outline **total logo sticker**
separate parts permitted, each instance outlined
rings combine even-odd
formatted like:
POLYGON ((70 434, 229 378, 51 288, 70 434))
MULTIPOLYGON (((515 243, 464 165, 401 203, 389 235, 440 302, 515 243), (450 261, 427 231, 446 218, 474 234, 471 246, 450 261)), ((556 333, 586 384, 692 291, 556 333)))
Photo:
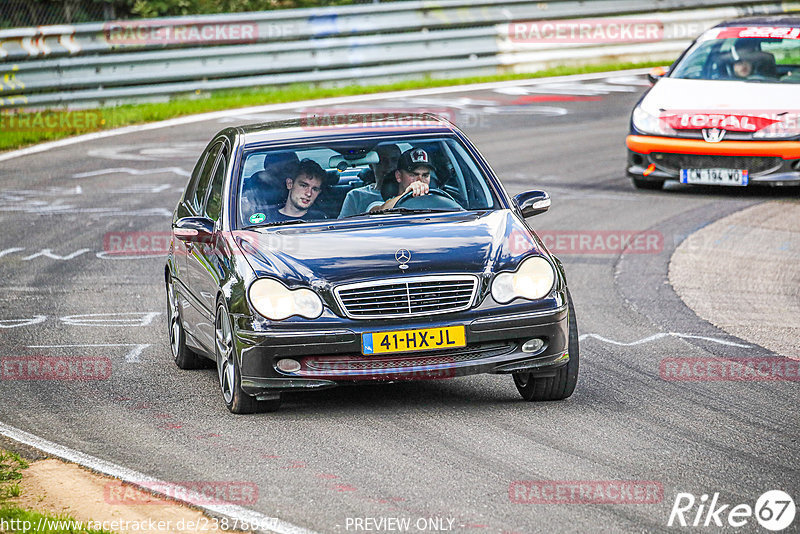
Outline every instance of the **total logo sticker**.
POLYGON ((714 525, 720 527, 727 525, 734 528, 739 528, 748 524, 753 516, 762 528, 775 532, 783 531, 793 523, 796 513, 796 506, 791 496, 786 492, 779 490, 771 490, 762 494, 756 501, 754 508, 747 504, 740 504, 733 506, 720 501, 718 492, 714 493, 709 502, 709 494, 702 494, 698 500, 692 493, 677 493, 669 518, 667 526, 696 527, 700 526, 707 527, 714 525))

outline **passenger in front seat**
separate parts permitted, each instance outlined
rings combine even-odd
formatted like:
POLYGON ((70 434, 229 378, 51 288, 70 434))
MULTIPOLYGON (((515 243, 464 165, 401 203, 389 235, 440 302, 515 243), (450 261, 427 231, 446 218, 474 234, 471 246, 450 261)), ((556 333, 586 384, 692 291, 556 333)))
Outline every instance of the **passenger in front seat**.
POLYGON ((366 186, 354 189, 348 192, 344 200, 339 216, 341 218, 367 212, 369 207, 373 202, 382 201, 381 188, 385 179, 393 176, 401 153, 399 147, 394 144, 378 145, 375 149, 379 157, 379 163, 371 165, 375 178, 375 182, 366 186))
POLYGON ((242 185, 240 212, 247 216, 254 213, 264 212, 276 205, 281 205, 286 201, 287 191, 285 184, 286 179, 293 177, 297 174, 300 162, 295 152, 274 152, 267 154, 264 160, 264 170, 254 173, 242 185))

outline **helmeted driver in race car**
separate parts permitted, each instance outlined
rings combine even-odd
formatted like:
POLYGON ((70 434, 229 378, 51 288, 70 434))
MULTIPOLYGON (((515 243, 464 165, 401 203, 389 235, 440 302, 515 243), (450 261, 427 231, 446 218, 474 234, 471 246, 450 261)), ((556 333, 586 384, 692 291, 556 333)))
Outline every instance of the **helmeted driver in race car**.
POLYGON ((419 148, 412 148, 402 153, 398 161, 398 167, 395 172, 394 177, 398 184, 398 194, 382 203, 378 201, 371 204, 368 211, 372 212, 393 208, 400 198, 407 193, 411 192, 412 196, 416 197, 428 194, 430 189, 431 171, 435 170, 426 151, 419 148))

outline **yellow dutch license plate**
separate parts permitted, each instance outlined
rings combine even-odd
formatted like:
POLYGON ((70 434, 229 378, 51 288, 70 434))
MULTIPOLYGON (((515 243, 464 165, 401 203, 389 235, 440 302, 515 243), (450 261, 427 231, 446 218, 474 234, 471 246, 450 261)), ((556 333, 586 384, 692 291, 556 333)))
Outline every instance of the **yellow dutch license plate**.
POLYGON ((463 325, 449 327, 394 331, 362 334, 362 354, 368 355, 386 353, 425 351, 462 347, 466 347, 465 330, 463 325))

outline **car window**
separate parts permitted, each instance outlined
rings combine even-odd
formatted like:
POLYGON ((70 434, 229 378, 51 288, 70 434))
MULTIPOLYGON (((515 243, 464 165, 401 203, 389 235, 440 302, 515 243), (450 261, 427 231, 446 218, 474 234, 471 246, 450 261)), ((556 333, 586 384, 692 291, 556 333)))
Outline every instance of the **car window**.
POLYGON ((713 80, 727 80, 760 83, 800 83, 800 38, 779 38, 790 28, 726 27, 712 30, 700 38, 687 52, 670 73, 670 77, 675 78, 713 80))
POLYGON ((370 217, 369 208, 379 209, 386 200, 400 196, 399 186, 404 178, 398 170, 397 162, 403 152, 423 151, 416 156, 427 162, 431 190, 436 190, 425 198, 405 199, 396 207, 405 207, 405 213, 423 210, 430 212, 492 209, 497 205, 496 196, 470 152, 454 137, 430 138, 382 138, 353 141, 330 141, 326 144, 305 145, 294 150, 283 148, 274 150, 245 148, 237 196, 238 215, 236 224, 243 226, 343 218, 353 216, 370 217))
POLYGON ((219 218, 221 210, 222 190, 228 159, 228 148, 226 144, 221 151, 217 164, 214 171, 210 189, 204 210, 205 216, 215 221, 219 218))
POLYGON ((196 214, 202 213, 202 208, 207 194, 211 176, 217 156, 222 146, 222 142, 218 142, 209 150, 202 169, 199 174, 197 185, 190 197, 187 195, 187 202, 196 214))

